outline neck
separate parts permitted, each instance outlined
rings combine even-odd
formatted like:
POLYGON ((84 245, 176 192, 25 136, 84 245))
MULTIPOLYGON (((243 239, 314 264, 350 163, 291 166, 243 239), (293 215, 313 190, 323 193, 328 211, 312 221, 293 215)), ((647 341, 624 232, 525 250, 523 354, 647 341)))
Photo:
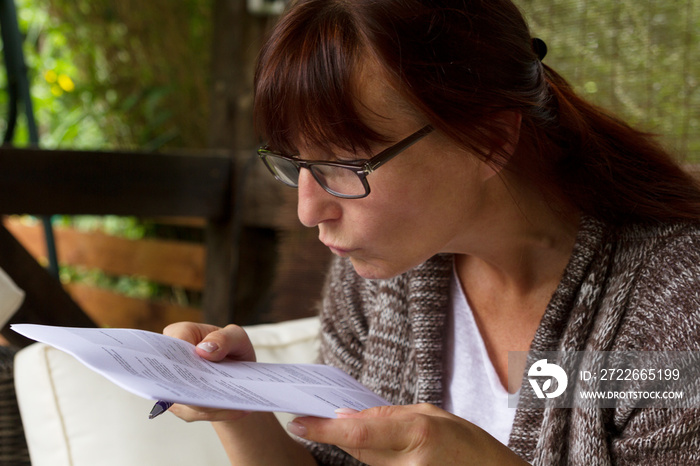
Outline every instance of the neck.
POLYGON ((562 202, 545 197, 540 190, 525 183, 511 173, 503 171, 500 176, 493 177, 488 188, 488 202, 484 203, 477 233, 478 237, 464 242, 465 247, 458 251, 456 266, 459 276, 463 280, 469 276, 476 276, 488 281, 493 287, 516 295, 525 296, 543 288, 548 289, 558 284, 571 254, 579 225, 579 213, 562 202))

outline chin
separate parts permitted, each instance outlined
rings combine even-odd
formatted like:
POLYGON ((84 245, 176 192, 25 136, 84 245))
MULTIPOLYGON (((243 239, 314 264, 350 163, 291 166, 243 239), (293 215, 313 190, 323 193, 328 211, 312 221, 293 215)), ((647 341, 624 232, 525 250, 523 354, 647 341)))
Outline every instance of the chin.
POLYGON ((371 280, 382 280, 394 278, 409 269, 401 269, 386 263, 375 262, 370 260, 363 260, 354 258, 350 258, 352 264, 357 274, 366 279, 371 280))

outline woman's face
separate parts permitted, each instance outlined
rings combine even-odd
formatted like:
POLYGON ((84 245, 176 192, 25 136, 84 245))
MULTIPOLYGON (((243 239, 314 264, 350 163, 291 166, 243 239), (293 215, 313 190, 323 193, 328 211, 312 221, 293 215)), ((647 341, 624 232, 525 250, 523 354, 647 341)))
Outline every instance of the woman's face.
MULTIPOLYGON (((488 184, 495 172, 471 154, 466 152, 436 131, 429 134, 367 177, 372 190, 368 197, 361 199, 343 199, 332 196, 317 184, 308 170, 302 169, 299 178, 298 201, 298 217, 308 227, 318 226, 320 240, 337 255, 349 258, 358 274, 369 279, 389 278, 415 267, 439 252, 467 253, 478 232, 479 224, 487 217, 488 184)), ((359 100, 363 104, 365 121, 379 133, 396 142, 415 132, 427 123, 396 104, 398 97, 371 66, 364 70, 359 100)), ((301 144, 300 157, 306 159, 325 158, 319 152, 301 144)), ((345 159, 365 156, 341 152, 334 155, 345 159)), ((389 143, 375 147, 374 154, 388 147, 389 143)))

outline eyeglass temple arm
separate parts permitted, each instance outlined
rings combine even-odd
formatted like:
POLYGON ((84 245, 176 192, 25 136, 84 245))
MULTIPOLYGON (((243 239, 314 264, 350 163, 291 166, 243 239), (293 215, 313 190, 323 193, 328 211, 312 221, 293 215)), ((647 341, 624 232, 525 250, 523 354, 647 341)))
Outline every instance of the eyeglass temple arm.
POLYGON ((363 168, 366 174, 370 174, 371 173, 400 153, 434 130, 434 129, 431 125, 427 125, 395 145, 388 148, 378 154, 367 161, 363 168))

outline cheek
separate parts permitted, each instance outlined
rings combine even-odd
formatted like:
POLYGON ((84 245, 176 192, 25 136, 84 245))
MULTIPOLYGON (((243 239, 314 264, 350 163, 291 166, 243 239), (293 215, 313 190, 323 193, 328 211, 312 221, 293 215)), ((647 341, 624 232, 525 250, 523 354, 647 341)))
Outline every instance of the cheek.
POLYGON ((372 201, 361 211, 355 211, 353 224, 355 230, 369 247, 388 256, 393 256, 417 253, 422 249, 432 247, 432 239, 440 230, 441 225, 439 209, 444 207, 438 198, 432 197, 432 192, 429 186, 418 186, 414 184, 409 187, 405 185, 391 190, 386 189, 378 190, 367 199, 372 201))
POLYGON ((360 236, 367 245, 382 246, 387 252, 406 253, 408 248, 419 254, 437 253, 450 236, 456 233, 478 197, 476 172, 461 158, 449 164, 445 162, 446 157, 440 157, 444 163, 440 165, 420 163, 404 164, 378 171, 369 178, 372 193, 366 198, 355 202, 345 212, 346 225, 351 225, 355 233, 360 236))
MULTIPOLYGON (((443 220, 445 216, 454 215, 453 209, 461 204, 467 196, 465 190, 469 182, 464 174, 457 171, 444 170, 440 167, 434 167, 430 168, 422 167, 405 176, 400 177, 401 181, 393 180, 395 182, 386 184, 386 192, 381 192, 382 197, 392 200, 392 204, 385 209, 389 216, 402 216, 409 227, 415 222, 422 223, 424 218, 428 223, 443 220)), ((431 224, 432 229, 440 226, 438 224, 431 224)))
MULTIPOLYGON (((426 242, 425 247, 440 248, 444 242, 450 241, 452 236, 459 234, 460 229, 468 227, 470 219, 474 219, 482 208, 486 194, 482 191, 483 183, 479 178, 479 173, 467 163, 453 163, 451 164, 424 168, 412 172, 410 176, 402 176, 399 183, 395 177, 391 182, 377 187, 377 198, 383 201, 380 219, 384 221, 387 227, 402 231, 404 236, 418 242, 426 242)), ((423 245, 415 244, 419 249, 423 245)))

